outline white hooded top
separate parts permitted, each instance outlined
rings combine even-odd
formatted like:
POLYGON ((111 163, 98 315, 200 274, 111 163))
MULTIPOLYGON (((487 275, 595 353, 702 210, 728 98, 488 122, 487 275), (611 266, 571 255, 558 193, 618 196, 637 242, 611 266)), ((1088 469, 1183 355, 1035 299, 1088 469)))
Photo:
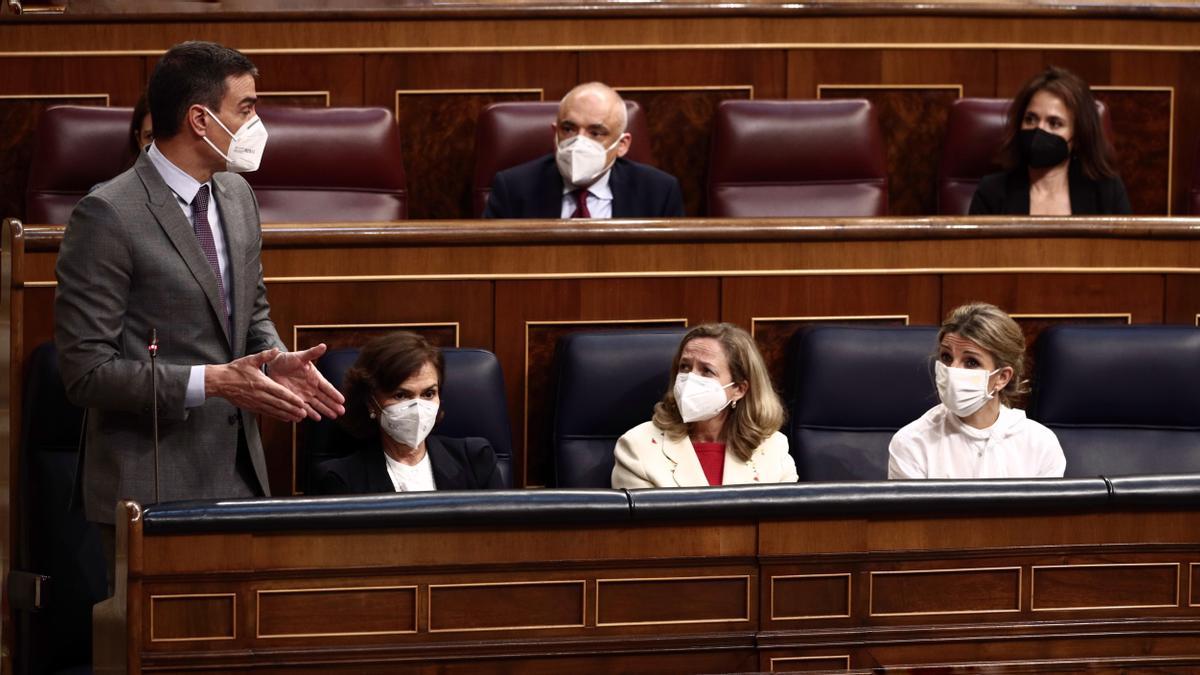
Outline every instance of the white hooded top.
POLYGON ((1028 419, 1023 411, 1002 406, 996 422, 989 428, 977 429, 967 424, 943 405, 939 404, 895 433, 889 445, 888 479, 961 479, 1063 477, 1066 463, 1064 454, 1055 434, 1038 422, 1028 419))

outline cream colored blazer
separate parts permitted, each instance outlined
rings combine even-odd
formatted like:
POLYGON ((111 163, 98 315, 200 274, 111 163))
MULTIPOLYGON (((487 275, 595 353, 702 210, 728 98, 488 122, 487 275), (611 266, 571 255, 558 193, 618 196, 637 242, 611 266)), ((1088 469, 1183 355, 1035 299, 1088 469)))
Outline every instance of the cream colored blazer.
MULTIPOLYGON (((645 422, 630 430, 618 439, 615 449, 615 463, 612 475, 612 487, 617 488, 684 487, 708 486, 708 482, 689 438, 674 441, 651 422, 645 422)), ((798 476, 793 458, 789 455, 787 438, 776 431, 755 450, 749 461, 742 461, 731 449, 726 451, 723 479, 723 485, 797 482, 798 476)))

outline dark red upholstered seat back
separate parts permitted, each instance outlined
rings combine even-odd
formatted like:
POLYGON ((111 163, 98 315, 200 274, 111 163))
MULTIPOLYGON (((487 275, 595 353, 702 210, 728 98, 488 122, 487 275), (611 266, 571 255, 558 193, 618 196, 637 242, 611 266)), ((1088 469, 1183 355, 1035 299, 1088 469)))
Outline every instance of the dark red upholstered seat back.
MULTIPOLYGON (((998 157, 1003 142, 1006 117, 1011 99, 965 98, 955 101, 951 108, 938 173, 938 212, 942 215, 963 215, 967 213, 976 187, 983 176, 1003 170, 998 157)), ((1097 102, 1106 139, 1114 139, 1108 108, 1103 103, 1097 102)))
MULTIPOLYGON (((559 103, 553 102, 509 102, 492 104, 481 112, 477 125, 474 177, 472 183, 473 206, 475 215, 482 214, 491 190, 491 183, 497 172, 541 157, 554 149, 554 134, 552 129, 556 119, 559 103)), ((632 137, 632 143, 626 157, 637 162, 653 164, 648 128, 644 113, 635 101, 626 100, 628 119, 627 128, 632 137)))
POLYGON ((119 174, 133 163, 128 137, 133 108, 74 106, 60 106, 48 109, 41 115, 35 135, 33 154, 26 194, 25 222, 32 224, 65 224, 76 203, 90 188, 119 174))
POLYGON ((269 140, 259 171, 244 174, 252 186, 259 203, 262 222, 294 222, 387 221, 407 218, 408 196, 398 128, 392 113, 384 108, 318 108, 261 106, 258 111, 268 130, 269 140))
POLYGON ((826 216, 879 216, 887 214, 887 180, 883 141, 873 106, 866 100, 798 101, 730 101, 721 102, 717 110, 708 181, 708 212, 713 217, 826 216))

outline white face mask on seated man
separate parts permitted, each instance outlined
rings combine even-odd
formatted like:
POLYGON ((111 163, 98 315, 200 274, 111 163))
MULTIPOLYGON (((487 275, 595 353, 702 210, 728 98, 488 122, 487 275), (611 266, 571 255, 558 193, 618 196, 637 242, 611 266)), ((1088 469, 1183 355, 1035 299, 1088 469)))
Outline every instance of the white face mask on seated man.
POLYGON ((558 143, 556 151, 556 162, 559 170, 565 181, 575 186, 587 186, 594 182, 610 167, 606 155, 619 145, 623 135, 618 135, 617 139, 607 148, 598 142, 578 133, 558 143))

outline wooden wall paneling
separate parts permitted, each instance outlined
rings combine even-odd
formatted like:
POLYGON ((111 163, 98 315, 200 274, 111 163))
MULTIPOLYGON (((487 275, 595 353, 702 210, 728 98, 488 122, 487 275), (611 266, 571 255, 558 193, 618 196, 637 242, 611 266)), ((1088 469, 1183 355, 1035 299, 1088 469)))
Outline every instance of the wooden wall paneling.
POLYGON ((1094 96, 1108 107, 1112 122, 1117 159, 1117 167, 1129 195, 1133 213, 1139 215, 1170 215, 1172 209, 1174 113, 1174 87, 1148 87, 1092 86, 1094 96))
MULTIPOLYGON (((1186 111, 1200 111, 1200 91, 1190 85, 1193 79, 1192 71, 1187 71, 1187 62, 1195 55, 1186 53, 1115 51, 1110 54, 1110 79, 1105 88, 1122 95, 1142 92, 1142 97, 1130 98, 1129 103, 1141 104, 1128 113, 1123 109, 1113 111, 1119 162, 1123 176, 1129 160, 1123 157, 1125 147, 1132 145, 1136 150, 1144 152, 1157 146, 1160 154, 1163 134, 1169 135, 1171 162, 1169 168, 1171 202, 1169 211, 1158 212, 1186 216, 1186 196, 1193 171, 1196 143, 1200 137, 1200 125, 1191 124, 1186 111), (1151 119, 1153 105, 1162 105, 1151 92, 1172 90, 1172 106, 1170 119, 1151 119), (1140 90, 1141 86, 1161 89, 1140 90)), ((1106 96, 1109 92, 1095 92, 1100 97, 1106 96)), ((1164 185, 1157 185, 1160 193, 1164 185)), ((1161 209, 1166 207, 1150 204, 1161 209)))
POLYGON ((638 101, 646 113, 654 159, 658 167, 679 178, 687 216, 698 216, 706 213, 706 186, 713 116, 720 101, 728 99, 768 99, 785 97, 785 52, 778 50, 647 51, 617 52, 585 52, 580 55, 580 81, 599 80, 611 85, 628 98, 638 101))
MULTIPOLYGON (((464 52, 390 55, 376 54, 365 56, 365 104, 383 106, 396 111, 411 199, 408 213, 412 219, 473 218, 470 189, 474 166, 475 126, 479 112, 491 102, 557 100, 577 82, 577 57, 571 52, 464 52)), ((554 150, 548 135, 546 153, 554 150)))
POLYGON ((885 147, 889 193, 888 215, 937 215, 936 182, 940 154, 935 149, 941 147, 951 106, 955 100, 962 97, 963 85, 954 83, 946 84, 925 84, 836 85, 818 84, 818 99, 859 98, 870 100, 876 110, 885 147))
POLYGON ((936 274, 920 275, 871 276, 861 275, 831 276, 806 276, 771 278, 747 276, 725 278, 722 284, 722 320, 733 322, 753 333, 777 387, 783 392, 782 375, 787 361, 786 348, 793 333, 801 327, 814 324, 891 325, 926 325, 940 322, 940 282, 936 274))
POLYGON ((1193 325, 1200 326, 1200 275, 1176 275, 1172 274, 1165 277, 1164 323, 1193 325))
POLYGON ((1177 77, 1175 119, 1175 159, 1174 182, 1175 206, 1173 213, 1177 215, 1190 215, 1189 190, 1194 186, 1200 186, 1200 173, 1197 169, 1200 164, 1200 124, 1196 124, 1194 120, 1200 120, 1200 88, 1192 85, 1196 73, 1200 71, 1200 51, 1178 55, 1179 68, 1177 77))
MULTIPOLYGON (((392 281, 355 283, 331 281, 314 281, 307 283, 268 283, 268 296, 272 307, 271 316, 281 337, 290 349, 305 348, 327 337, 331 348, 356 346, 382 332, 404 328, 395 324, 403 324, 443 345, 492 349, 493 314, 491 281, 392 281)), ((292 495, 296 486, 296 444, 303 440, 296 426, 263 418, 261 428, 273 494, 292 495)), ((268 261, 264 269, 270 277, 271 269, 268 261)))
POLYGON ((133 106, 144 87, 142 59, 138 57, 108 57, 89 59, 55 58, 10 58, 3 61, 4 78, 0 78, 0 163, 0 217, 24 217, 25 190, 27 185, 37 122, 43 110, 54 105, 133 106))
MULTIPOLYGON (((327 97, 318 104, 325 107, 356 107, 364 105, 364 56, 356 54, 249 54, 259 71, 257 89, 261 92, 327 92, 327 97)), ((300 96, 293 102, 284 102, 276 96, 269 97, 266 102, 281 105, 317 105, 316 96, 300 96)))
POLYGON ((552 422, 553 356, 558 336, 571 331, 690 325, 718 319, 720 297, 719 280, 710 278, 633 278, 625 279, 496 281, 496 317, 495 350, 506 376, 510 416, 514 423, 514 472, 517 485, 545 485, 551 478, 549 432, 552 422))

